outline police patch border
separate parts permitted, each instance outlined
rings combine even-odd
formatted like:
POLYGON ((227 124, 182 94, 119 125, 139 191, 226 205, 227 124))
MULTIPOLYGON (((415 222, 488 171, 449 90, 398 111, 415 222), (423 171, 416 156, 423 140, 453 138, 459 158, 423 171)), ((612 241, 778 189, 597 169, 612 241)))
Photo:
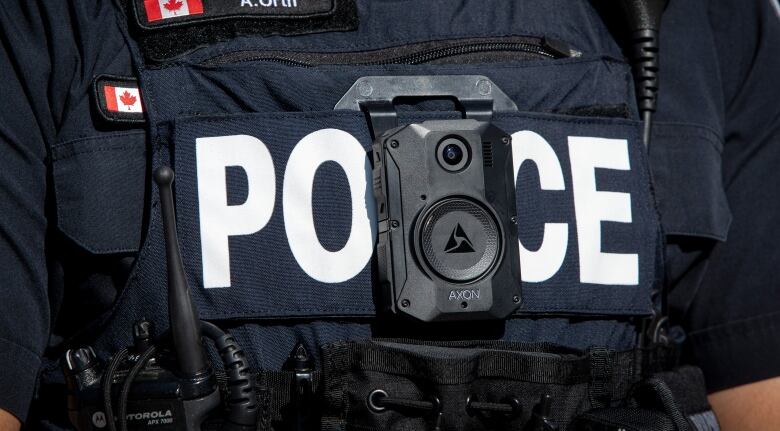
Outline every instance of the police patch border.
MULTIPOLYGON (((109 123, 129 124, 133 125, 146 123, 144 112, 119 112, 109 110, 104 89, 106 85, 112 85, 118 87, 130 87, 139 89, 138 80, 132 77, 104 74, 95 77, 93 81, 91 93, 95 109, 102 120, 109 123)), ((142 99, 139 103, 143 104, 142 99)))

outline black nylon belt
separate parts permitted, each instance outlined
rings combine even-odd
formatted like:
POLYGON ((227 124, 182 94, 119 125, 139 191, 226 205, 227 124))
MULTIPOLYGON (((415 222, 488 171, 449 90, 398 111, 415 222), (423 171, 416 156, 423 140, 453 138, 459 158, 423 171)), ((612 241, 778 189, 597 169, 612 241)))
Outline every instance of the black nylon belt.
POLYGON ((635 381, 634 352, 597 351, 598 361, 591 352, 581 352, 547 344, 506 343, 498 342, 477 343, 469 342, 432 343, 408 341, 404 344, 391 341, 378 342, 346 343, 327 346, 325 356, 331 360, 325 364, 324 399, 322 429, 341 429, 352 427, 363 429, 386 429, 398 426, 402 429, 426 429, 436 425, 437 421, 434 417, 404 418, 409 412, 372 414, 365 406, 368 393, 382 389, 394 398, 405 397, 420 401, 435 399, 441 402, 443 421, 451 427, 455 424, 464 429, 480 429, 487 427, 477 415, 473 417, 466 407, 467 399, 502 403, 509 399, 517 399, 521 405, 521 413, 507 417, 503 427, 515 427, 528 422, 541 393, 553 397, 552 418, 555 423, 569 423, 576 415, 592 408, 591 398, 603 399, 604 394, 611 394, 613 400, 624 399, 635 381), (460 353, 471 352, 464 357, 448 357, 441 349, 460 353), (601 362, 614 364, 613 373, 608 373, 609 368, 593 365, 601 362))
MULTIPOLYGON (((479 348, 486 349, 477 360, 462 361, 458 359, 438 360, 432 357, 429 361, 418 355, 398 355, 398 349, 373 342, 364 343, 353 342, 332 344, 325 348, 330 359, 331 370, 325 369, 326 375, 356 366, 363 370, 404 375, 418 375, 445 384, 463 383, 480 377, 503 378, 545 384, 573 384, 590 382, 593 378, 592 371, 597 368, 597 379, 608 379, 601 367, 595 367, 591 354, 544 343, 510 343, 498 342, 480 343, 479 348), (518 353, 540 355, 518 355, 518 353)), ((633 351, 617 352, 593 349, 599 357, 613 356, 614 368, 619 376, 628 371, 632 372, 633 351)), ((474 342, 425 343, 403 340, 411 346, 428 346, 440 348, 467 348, 474 342)))
MULTIPOLYGON (((546 344, 505 343, 499 342, 475 343, 463 342, 441 343, 399 342, 394 340, 334 343, 323 347, 322 370, 312 373, 312 397, 305 412, 296 411, 293 390, 296 377, 293 371, 260 371, 257 376, 261 412, 258 430, 281 429, 288 426, 294 416, 302 413, 322 418, 322 429, 343 429, 346 425, 379 429, 382 425, 364 425, 361 421, 364 415, 370 417, 366 403, 368 389, 386 387, 389 392, 398 392, 401 386, 408 385, 412 393, 420 388, 431 391, 409 401, 426 402, 425 396, 437 396, 436 389, 463 388, 455 397, 464 399, 474 391, 483 390, 485 385, 515 391, 522 404, 522 413, 516 420, 526 422, 538 397, 535 391, 540 387, 549 387, 553 393, 582 394, 578 402, 565 401, 566 406, 553 406, 553 416, 559 423, 568 423, 574 416, 592 408, 607 406, 614 401, 625 399, 641 373, 635 359, 642 356, 635 351, 617 352, 596 348, 583 352, 546 344), (427 348, 430 354, 437 349, 449 349, 462 356, 433 358, 425 354, 427 348)), ((465 412, 465 401, 449 402, 444 399, 442 408, 465 412)), ((394 413, 382 414, 387 418, 394 413)), ((482 399, 478 401, 501 401, 482 399)))

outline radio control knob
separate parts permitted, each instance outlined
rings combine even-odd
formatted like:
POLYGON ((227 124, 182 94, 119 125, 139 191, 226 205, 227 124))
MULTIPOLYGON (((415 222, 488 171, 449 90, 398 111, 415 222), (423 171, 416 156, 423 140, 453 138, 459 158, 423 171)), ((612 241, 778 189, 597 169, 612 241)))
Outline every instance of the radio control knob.
POLYGON ((134 347, 136 353, 140 354, 142 353, 151 346, 154 333, 154 324, 146 319, 142 319, 134 323, 133 329, 134 347))
POLYGON ((81 348, 68 350, 65 355, 65 368, 68 373, 73 374, 77 374, 93 366, 97 363, 97 359, 92 347, 87 346, 81 348))

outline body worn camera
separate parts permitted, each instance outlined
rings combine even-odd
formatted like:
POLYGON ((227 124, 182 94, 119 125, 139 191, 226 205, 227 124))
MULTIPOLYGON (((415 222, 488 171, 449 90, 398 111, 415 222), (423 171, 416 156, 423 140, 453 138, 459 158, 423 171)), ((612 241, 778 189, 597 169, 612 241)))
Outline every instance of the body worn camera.
POLYGON ((505 318, 520 304, 519 270, 511 144, 509 136, 491 123, 465 119, 459 120, 429 121, 405 126, 386 132, 374 142, 374 191, 377 202, 379 225, 377 248, 378 276, 390 309, 414 316, 423 321, 505 318))
POLYGON ((378 217, 378 237, 376 252, 380 307, 398 314, 405 314, 426 322, 438 321, 503 319, 513 312, 521 303, 519 251, 517 239, 515 188, 512 161, 511 137, 489 121, 495 110, 517 111, 515 104, 485 76, 420 76, 364 77, 356 82, 336 107, 360 109, 367 113, 375 136, 373 147, 373 185, 378 217), (428 98, 451 97, 463 107, 466 118, 457 120, 435 120, 399 126, 393 102, 397 97, 428 98))

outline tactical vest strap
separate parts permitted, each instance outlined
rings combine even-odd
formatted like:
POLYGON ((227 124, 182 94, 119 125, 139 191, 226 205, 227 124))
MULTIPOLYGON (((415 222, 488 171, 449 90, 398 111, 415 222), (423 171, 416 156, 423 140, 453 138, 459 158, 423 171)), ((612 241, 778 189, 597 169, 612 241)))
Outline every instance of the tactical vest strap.
POLYGON ((318 392, 321 387, 322 374, 318 371, 311 372, 311 390, 310 394, 295 393, 296 373, 291 371, 276 371, 264 370, 257 374, 258 393, 261 409, 258 426, 258 430, 280 429, 279 423, 289 424, 296 419, 305 420, 318 416, 319 404, 317 397, 318 392))
POLYGON ((636 351, 617 352, 594 348, 584 352, 548 344, 485 342, 447 342, 439 343, 402 340, 372 340, 330 344, 324 348, 322 370, 312 373, 312 397, 307 399, 295 391, 296 375, 291 371, 261 371, 257 377, 262 412, 258 430, 277 429, 303 417, 312 419, 316 428, 317 418, 321 418, 321 429, 344 429, 345 425, 369 429, 387 429, 401 422, 423 429, 436 421, 435 414, 441 414, 439 420, 449 423, 463 423, 464 429, 480 429, 488 425, 484 422, 506 421, 514 427, 529 421, 542 396, 550 395, 552 422, 567 423, 582 412, 625 399, 638 379, 636 351), (377 393, 397 402, 378 408, 368 400, 377 393), (492 411, 481 411, 468 406, 491 404, 492 411))
POLYGON ((612 355, 606 348, 599 347, 589 349, 591 377, 590 386, 590 401, 592 405, 600 407, 607 406, 611 398, 610 388, 609 385, 611 380, 613 369, 612 355))
MULTIPOLYGON (((324 348, 326 358, 330 359, 326 364, 325 372, 328 377, 344 372, 357 369, 380 373, 390 373, 407 376, 421 376, 428 380, 449 384, 469 383, 479 378, 500 378, 544 384, 571 384, 588 383, 595 380, 603 381, 605 386, 617 384, 622 379, 632 374, 634 369, 634 351, 619 352, 594 348, 586 352, 547 343, 519 343, 495 341, 479 342, 470 341, 438 342, 411 340, 371 340, 373 341, 334 343, 324 348), (613 363, 614 367, 607 367, 606 362, 613 363), (606 368, 612 368, 615 372, 607 372, 606 368)), ((619 391, 627 388, 609 387, 619 391)))
POLYGON ((461 342, 429 342, 375 339, 366 341, 333 343, 324 348, 322 370, 311 372, 311 391, 300 391, 299 376, 293 371, 261 371, 257 377, 261 411, 257 430, 292 429, 388 429, 400 426, 405 429, 427 429, 440 422, 459 429, 487 429, 500 425, 520 429, 545 411, 541 403, 549 403, 543 419, 553 424, 588 423, 617 423, 647 431, 674 430, 717 430, 717 423, 707 403, 701 372, 693 367, 671 368, 675 353, 661 347, 617 352, 599 347, 579 351, 545 343, 461 342))
POLYGON ((628 400, 621 405, 609 408, 598 408, 580 415, 574 422, 573 429, 603 429, 604 425, 611 429, 616 428, 640 431, 719 431, 719 424, 707 401, 703 376, 700 369, 690 366, 682 366, 673 370, 657 373, 637 384, 632 390, 628 400))

